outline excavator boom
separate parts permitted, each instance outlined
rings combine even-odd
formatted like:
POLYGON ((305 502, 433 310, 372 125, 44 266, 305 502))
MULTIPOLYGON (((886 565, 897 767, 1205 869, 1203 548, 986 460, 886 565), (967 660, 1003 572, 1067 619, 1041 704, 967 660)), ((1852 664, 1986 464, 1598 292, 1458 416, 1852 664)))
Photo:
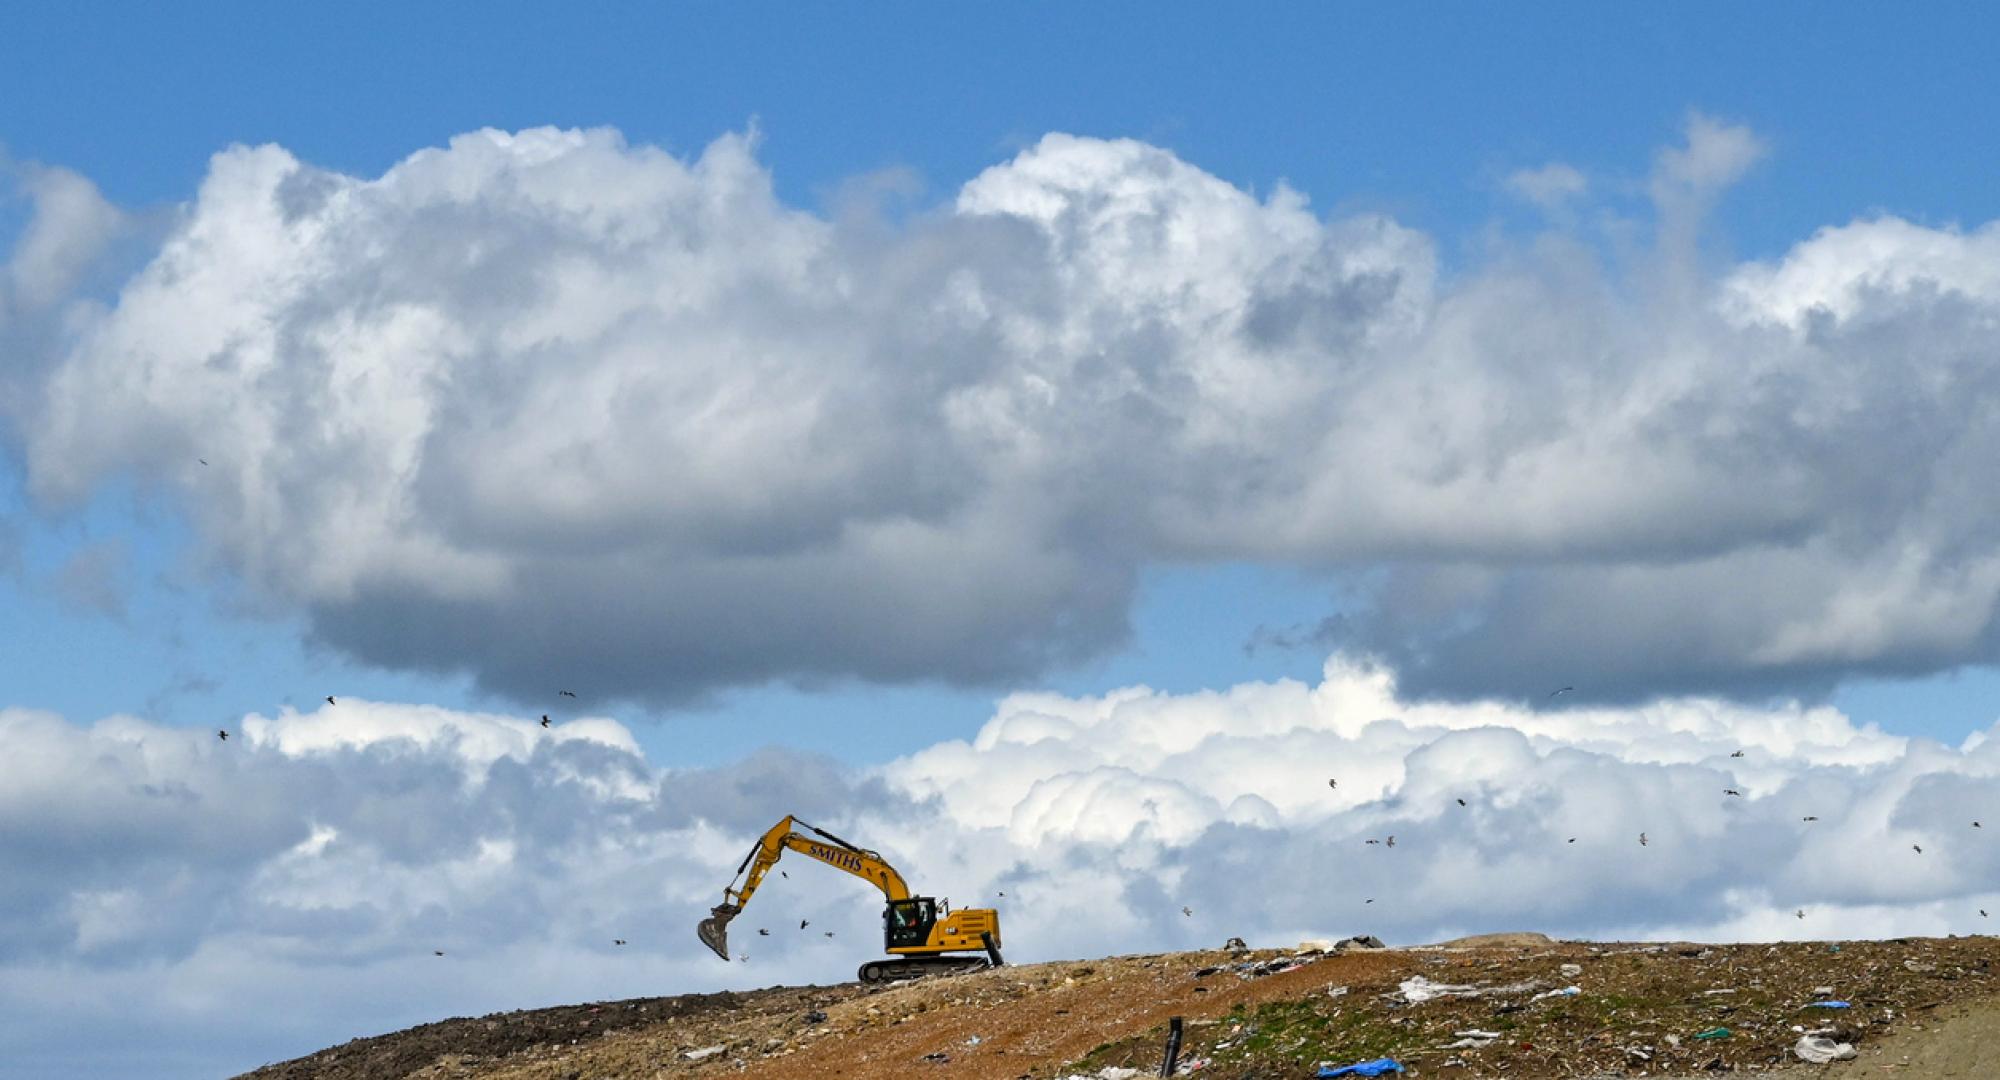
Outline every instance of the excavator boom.
POLYGON ((741 911, 785 850, 794 850, 875 884, 891 902, 910 896, 905 879, 878 853, 855 845, 788 815, 765 833, 741 863, 736 878, 725 890, 725 902, 711 909, 711 915, 697 925, 698 938, 724 960, 728 959, 726 930, 729 923, 741 911), (818 841, 795 830, 796 825, 823 839, 818 841))

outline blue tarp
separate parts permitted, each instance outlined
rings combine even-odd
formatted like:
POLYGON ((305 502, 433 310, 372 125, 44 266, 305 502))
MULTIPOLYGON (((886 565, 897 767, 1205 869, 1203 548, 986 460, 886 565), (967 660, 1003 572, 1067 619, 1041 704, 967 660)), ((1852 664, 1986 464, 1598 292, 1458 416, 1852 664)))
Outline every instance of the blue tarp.
POLYGON ((1818 1008, 1841 1009, 1846 1009, 1851 1007, 1849 1003, 1845 1001, 1833 1000, 1817 1001, 1809 1004, 1805 1007, 1818 1008))
POLYGON ((1385 1057, 1371 1061, 1362 1062, 1337 1068, 1330 1066, 1322 1066, 1316 1075, 1317 1078, 1352 1077, 1378 1077, 1393 1073, 1400 1074, 1404 1072, 1403 1067, 1393 1059, 1385 1057))

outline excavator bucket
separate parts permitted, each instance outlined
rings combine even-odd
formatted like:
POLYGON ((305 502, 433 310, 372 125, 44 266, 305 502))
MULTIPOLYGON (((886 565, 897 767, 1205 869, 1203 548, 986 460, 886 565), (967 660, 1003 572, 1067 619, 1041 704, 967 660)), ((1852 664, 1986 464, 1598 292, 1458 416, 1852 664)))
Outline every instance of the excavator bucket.
POLYGON ((741 910, 736 905, 724 904, 712 908, 711 916, 698 924, 697 931, 700 940, 726 962, 729 958, 726 939, 727 925, 741 910))

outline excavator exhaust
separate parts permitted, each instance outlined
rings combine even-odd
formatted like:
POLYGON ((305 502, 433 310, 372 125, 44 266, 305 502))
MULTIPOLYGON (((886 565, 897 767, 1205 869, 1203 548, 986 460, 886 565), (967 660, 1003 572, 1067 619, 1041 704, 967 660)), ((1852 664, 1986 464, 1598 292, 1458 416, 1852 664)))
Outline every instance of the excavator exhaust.
POLYGON ((696 928, 699 939, 725 961, 730 959, 727 949, 726 930, 728 924, 741 910, 737 905, 723 904, 712 908, 710 917, 701 921, 696 928))

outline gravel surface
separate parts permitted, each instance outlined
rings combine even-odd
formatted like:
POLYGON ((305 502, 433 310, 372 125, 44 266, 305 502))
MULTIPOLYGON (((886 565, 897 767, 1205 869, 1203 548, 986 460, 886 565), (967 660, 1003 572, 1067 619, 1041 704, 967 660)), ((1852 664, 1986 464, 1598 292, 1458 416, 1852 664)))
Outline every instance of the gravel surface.
POLYGON ((2000 1077, 2000 940, 1987 937, 1731 945, 1554 943, 1519 934, 1490 944, 1295 956, 1286 951, 1208 952, 1041 964, 869 989, 853 984, 609 1003, 447 1021, 338 1047, 246 1075, 257 1077, 581 1080, 585 1078, 840 1077, 867 1080, 935 1075, 972 1080, 1037 1080, 1128 1067, 1156 1073, 1169 1017, 1185 1017, 1184 1061, 1201 1063, 1197 1076, 1228 1078, 1308 1077, 1322 1064, 1394 1056, 1415 1076, 1560 1078, 1713 1076, 1725 1072, 2000 1077), (1800 1065, 1791 1048, 1809 1031, 1856 1045, 1860 1061, 1827 1067, 1800 1065), (1847 1001, 1845 1009, 1814 1007, 1819 1001, 1847 1001))

